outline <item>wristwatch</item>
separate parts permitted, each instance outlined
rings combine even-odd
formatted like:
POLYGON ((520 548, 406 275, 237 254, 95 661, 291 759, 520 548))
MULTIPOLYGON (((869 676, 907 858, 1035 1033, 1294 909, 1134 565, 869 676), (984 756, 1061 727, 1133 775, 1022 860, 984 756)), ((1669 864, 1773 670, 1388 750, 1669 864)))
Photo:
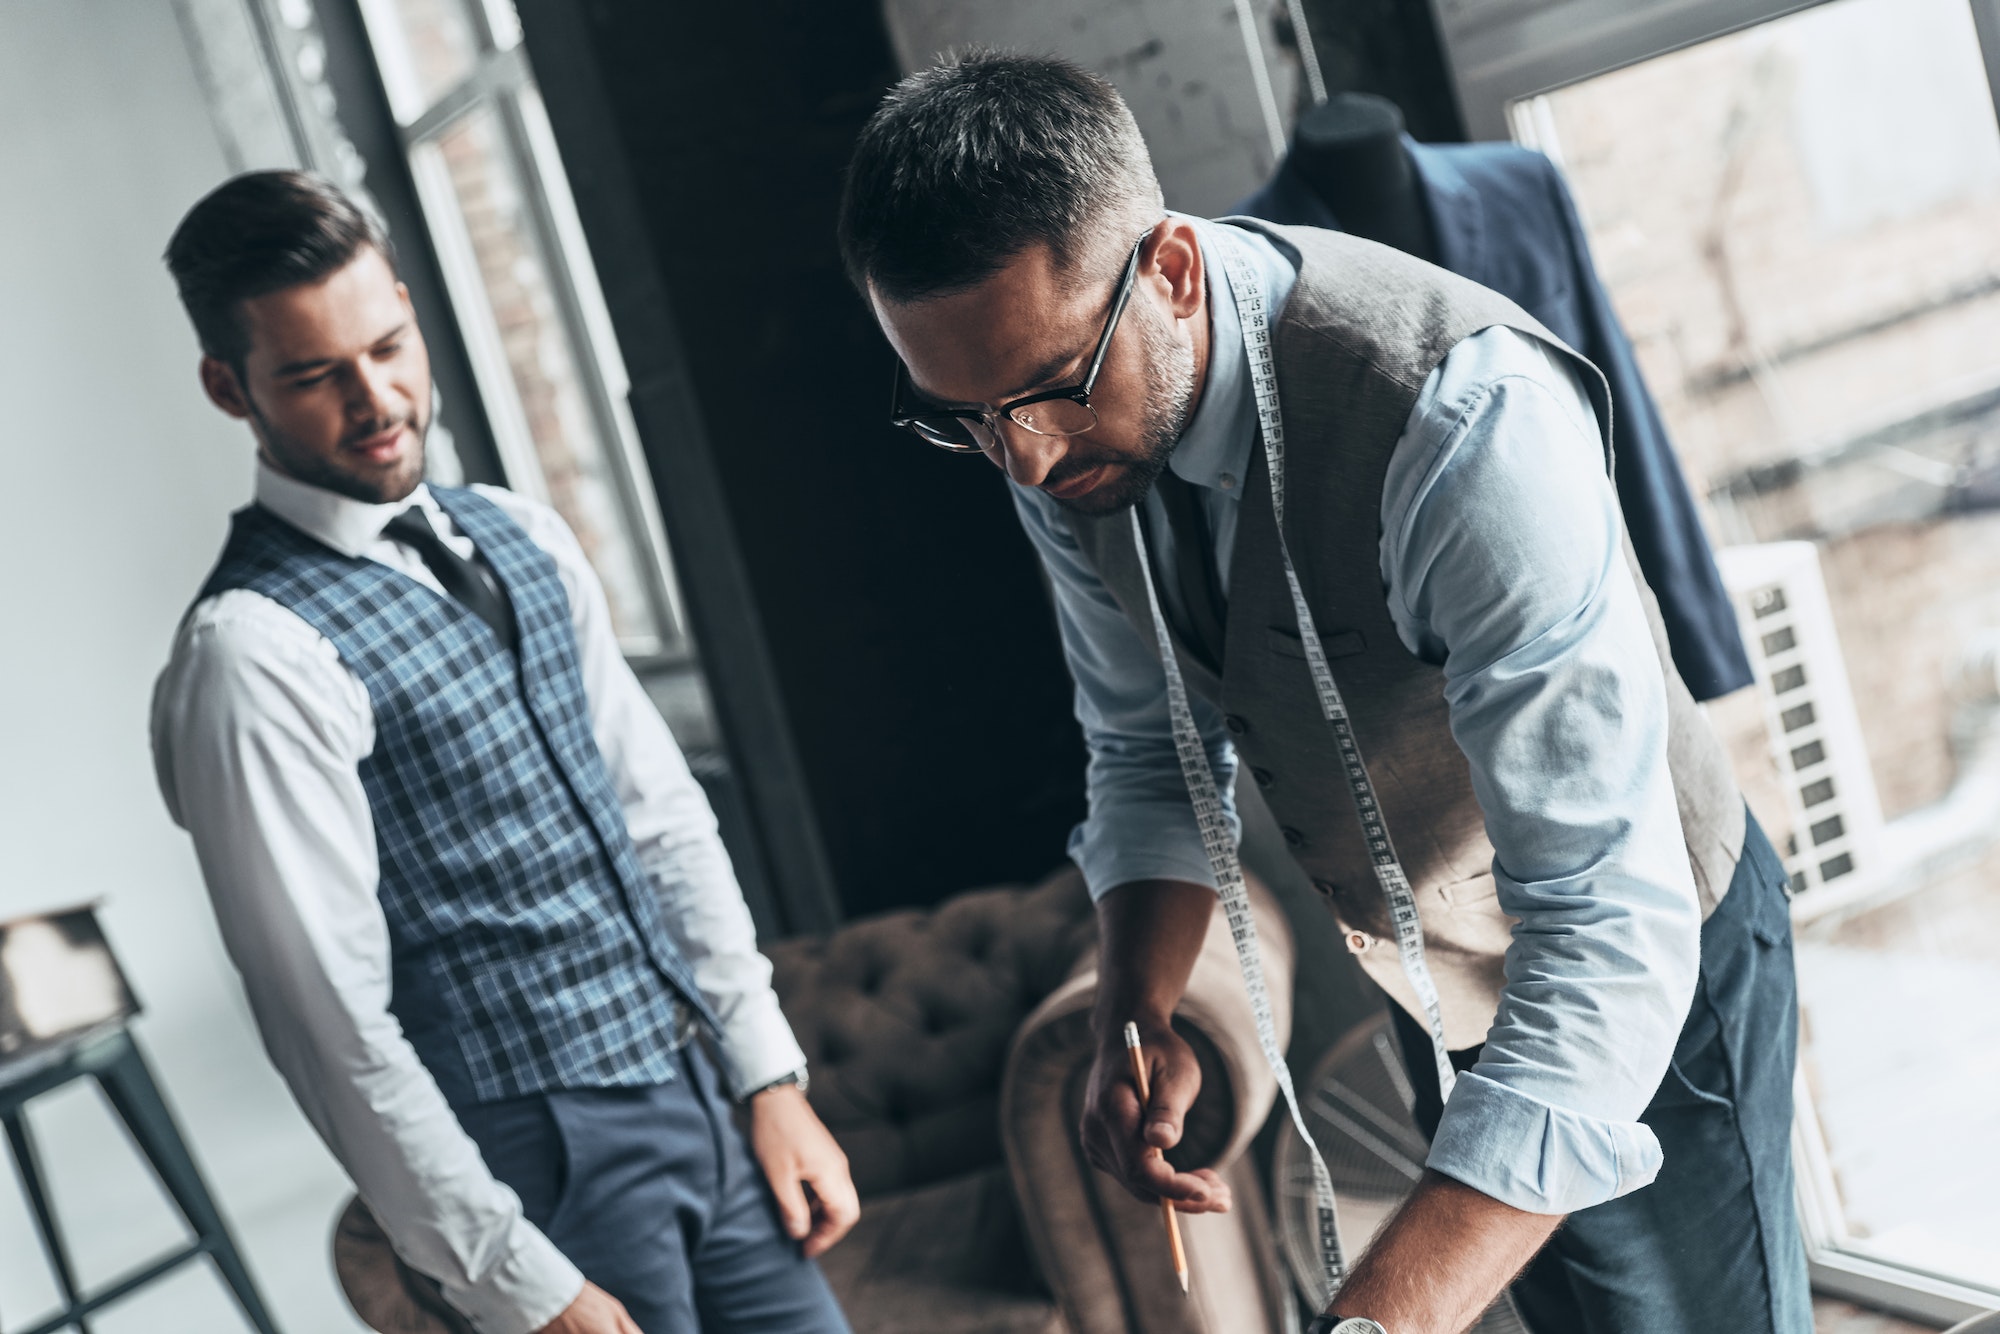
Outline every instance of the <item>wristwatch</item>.
POLYGON ((1388 1334, 1387 1330, 1379 1323, 1369 1319, 1356 1317, 1343 1319, 1330 1313, 1319 1316, 1307 1329, 1306 1334, 1388 1334))
POLYGON ((771 1089, 783 1086, 795 1086, 802 1095, 809 1091, 809 1077, 806 1067, 801 1067, 795 1071, 789 1072, 774 1079, 745 1095, 745 1103, 760 1094, 771 1089))

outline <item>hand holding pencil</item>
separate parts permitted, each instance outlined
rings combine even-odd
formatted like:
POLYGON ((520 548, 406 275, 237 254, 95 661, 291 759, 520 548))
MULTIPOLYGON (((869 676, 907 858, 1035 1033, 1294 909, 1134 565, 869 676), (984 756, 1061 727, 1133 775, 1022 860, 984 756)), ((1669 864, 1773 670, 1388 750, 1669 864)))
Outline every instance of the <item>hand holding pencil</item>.
POLYGON ((1229 1186, 1211 1167, 1178 1172, 1162 1155, 1180 1143, 1185 1116, 1200 1095, 1200 1070, 1194 1051, 1165 1018, 1149 1023, 1142 1017, 1137 1025, 1144 1043, 1139 1053, 1147 1092, 1140 1093, 1141 1080, 1135 1076, 1134 1053, 1124 1040, 1125 1020, 1114 1011, 1102 1014, 1095 1026, 1099 1045, 1091 1073, 1081 1126, 1082 1144, 1088 1160, 1147 1206, 1169 1199, 1179 1213, 1228 1212, 1233 1199, 1229 1186))

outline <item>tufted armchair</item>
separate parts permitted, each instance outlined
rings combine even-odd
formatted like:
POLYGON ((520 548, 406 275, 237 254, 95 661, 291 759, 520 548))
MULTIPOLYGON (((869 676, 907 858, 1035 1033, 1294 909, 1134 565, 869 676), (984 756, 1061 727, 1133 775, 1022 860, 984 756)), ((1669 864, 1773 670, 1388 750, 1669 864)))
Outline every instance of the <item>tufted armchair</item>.
MULTIPOLYGON (((1094 918, 1080 875, 1068 867, 1037 887, 992 889, 961 895, 933 910, 897 912, 849 924, 826 938, 783 941, 771 949, 777 993, 812 1065, 811 1101, 848 1153, 863 1203, 863 1221, 822 1263, 859 1334, 1160 1334, 1281 1330, 1286 1294, 1260 1185, 1244 1152, 1271 1107, 1276 1085, 1264 1067, 1230 939, 1218 911, 1176 1023, 1203 1063, 1203 1092, 1172 1159, 1182 1167, 1215 1166, 1233 1186, 1237 1208, 1229 1215, 1182 1218, 1193 1278, 1192 1298, 1183 1298, 1173 1277, 1159 1212, 1134 1200, 1084 1161, 1076 1133, 1093 1048, 1088 1026, 1096 985, 1094 918)), ((1293 937, 1269 892, 1251 888, 1283 1044, 1290 1021, 1293 937)))

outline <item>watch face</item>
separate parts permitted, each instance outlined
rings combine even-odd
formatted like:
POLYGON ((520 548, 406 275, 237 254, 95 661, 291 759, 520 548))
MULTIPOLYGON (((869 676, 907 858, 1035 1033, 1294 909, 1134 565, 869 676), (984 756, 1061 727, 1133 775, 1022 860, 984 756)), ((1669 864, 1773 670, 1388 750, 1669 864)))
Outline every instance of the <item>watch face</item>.
POLYGON ((1386 1334, 1384 1328, 1378 1323, 1372 1320, 1361 1318, 1351 1318, 1342 1321, 1334 1326, 1331 1334, 1386 1334))

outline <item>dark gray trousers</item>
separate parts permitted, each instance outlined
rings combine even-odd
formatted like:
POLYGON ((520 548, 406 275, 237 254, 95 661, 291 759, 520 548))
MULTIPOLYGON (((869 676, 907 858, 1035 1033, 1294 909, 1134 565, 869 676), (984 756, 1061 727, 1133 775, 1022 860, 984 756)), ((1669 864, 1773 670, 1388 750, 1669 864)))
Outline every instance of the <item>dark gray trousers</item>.
POLYGON ((595 1283, 620 1300, 646 1334, 849 1334, 849 1327, 817 1267, 781 1229, 767 1184, 735 1124, 712 1062, 697 1041, 679 1054, 679 1077, 665 1084, 629 1089, 566 1090, 459 1108, 458 1117, 496 1176, 520 1194, 527 1217, 595 1283))

